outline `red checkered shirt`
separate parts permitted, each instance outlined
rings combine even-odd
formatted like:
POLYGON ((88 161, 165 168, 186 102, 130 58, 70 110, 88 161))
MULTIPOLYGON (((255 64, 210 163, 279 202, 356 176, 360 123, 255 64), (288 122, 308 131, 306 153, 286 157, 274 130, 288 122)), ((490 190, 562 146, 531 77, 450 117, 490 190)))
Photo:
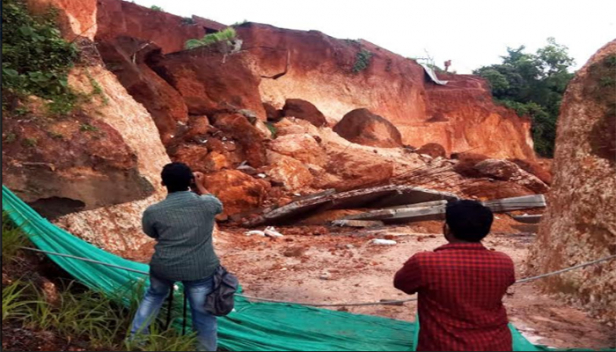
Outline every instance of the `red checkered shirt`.
POLYGON ((512 351, 512 338, 508 326, 508 319, 502 300, 507 290, 515 281, 514 265, 510 257, 505 254, 488 250, 481 243, 465 243, 463 244, 449 244, 438 248, 433 252, 425 252, 414 255, 395 276, 394 286, 408 294, 418 293, 418 309, 420 324, 418 351, 512 351))

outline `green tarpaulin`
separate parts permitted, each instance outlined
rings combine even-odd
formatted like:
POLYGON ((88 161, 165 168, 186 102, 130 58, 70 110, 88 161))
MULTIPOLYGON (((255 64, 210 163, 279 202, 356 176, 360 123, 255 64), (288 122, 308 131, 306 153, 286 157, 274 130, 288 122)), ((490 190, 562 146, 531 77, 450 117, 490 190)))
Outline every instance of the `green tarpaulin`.
MULTIPOLYGON (((416 337, 416 324, 379 317, 360 315, 294 305, 263 303, 252 303, 238 296, 235 311, 227 317, 219 319, 220 347, 234 351, 255 351, 278 350, 299 351, 304 350, 323 351, 410 351, 414 348, 416 337)), ((41 216, 18 198, 7 187, 2 187, 3 209, 15 223, 23 229, 33 244, 42 250, 83 257, 142 271, 148 271, 148 265, 127 260, 107 252, 84 241, 57 227, 41 216)), ((130 291, 138 281, 144 279, 143 275, 116 268, 69 258, 50 255, 51 259, 76 279, 92 289, 111 294, 130 291)), ((539 351, 547 349, 532 344, 519 333, 515 328, 511 327, 515 351, 539 351)))

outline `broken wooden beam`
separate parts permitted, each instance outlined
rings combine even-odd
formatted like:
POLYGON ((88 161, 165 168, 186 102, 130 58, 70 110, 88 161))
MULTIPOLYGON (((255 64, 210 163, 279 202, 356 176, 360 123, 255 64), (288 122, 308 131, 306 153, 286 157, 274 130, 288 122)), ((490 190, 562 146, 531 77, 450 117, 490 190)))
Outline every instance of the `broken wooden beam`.
POLYGON ((382 186, 360 189, 339 193, 333 193, 329 191, 307 196, 271 211, 264 213, 245 222, 244 226, 256 226, 265 224, 292 223, 313 214, 331 209, 343 209, 376 208, 375 204, 386 207, 390 207, 441 200, 450 200, 459 199, 455 194, 436 191, 418 187, 393 185, 382 186))
POLYGON ((405 207, 397 207, 393 209, 386 209, 371 211, 363 213, 346 216, 341 220, 354 220, 358 219, 367 220, 380 220, 386 222, 404 222, 405 220, 412 221, 437 220, 442 218, 445 212, 447 201, 442 202, 434 202, 422 203, 405 207), (422 204, 427 204, 423 206, 422 204))
POLYGON ((494 212, 505 212, 517 210, 521 210, 537 208, 543 208, 547 206, 545 198, 543 194, 532 195, 516 197, 487 201, 481 203, 490 208, 494 212))
POLYGON ((336 193, 336 189, 328 189, 323 191, 303 196, 300 196, 293 198, 293 202, 299 201, 303 201, 326 196, 332 195, 336 193))
POLYGON ((438 201, 433 201, 414 204, 410 204, 392 207, 384 208, 389 210, 392 209, 410 208, 417 207, 425 207, 434 206, 445 205, 449 202, 446 200, 436 200, 438 201))
MULTIPOLYGON (((380 220, 386 224, 438 220, 444 220, 446 211, 447 201, 441 200, 415 204, 404 206, 400 206, 384 209, 375 210, 343 217, 341 220, 364 220, 375 221, 380 220)), ((491 209, 495 212, 535 208, 545 206, 545 199, 542 194, 534 196, 527 196, 502 199, 483 202, 483 204, 491 209)))
POLYGON ((515 221, 526 224, 537 224, 541 221, 542 217, 543 216, 539 214, 537 215, 512 215, 512 217, 515 221))
POLYGON ((439 206, 421 207, 423 208, 418 207, 405 209, 401 209, 396 215, 392 217, 387 219, 388 222, 409 222, 418 221, 441 220, 445 219, 446 205, 437 205, 439 206))
POLYGON ((366 220, 335 220, 330 223, 334 226, 364 228, 384 226, 384 224, 382 221, 366 220))
POLYGON ((380 209, 382 210, 377 210, 356 214, 345 216, 339 220, 360 220, 383 219, 393 217, 396 213, 396 209, 380 209))

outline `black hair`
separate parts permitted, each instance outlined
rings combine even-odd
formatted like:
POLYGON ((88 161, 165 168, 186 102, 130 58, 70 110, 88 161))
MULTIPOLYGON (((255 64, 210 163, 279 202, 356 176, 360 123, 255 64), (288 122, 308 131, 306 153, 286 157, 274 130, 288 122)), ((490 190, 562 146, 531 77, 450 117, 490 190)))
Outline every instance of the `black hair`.
POLYGON ((446 222, 454 237, 460 240, 470 242, 479 242, 489 234, 493 220, 493 214, 491 210, 483 205, 479 202, 470 200, 459 200, 448 204, 446 210, 446 222))
POLYGON ((193 181, 194 177, 193 173, 189 166, 183 163, 178 162, 174 162, 164 166, 161 175, 163 183, 167 188, 170 193, 174 192, 183 191, 187 191, 193 181))

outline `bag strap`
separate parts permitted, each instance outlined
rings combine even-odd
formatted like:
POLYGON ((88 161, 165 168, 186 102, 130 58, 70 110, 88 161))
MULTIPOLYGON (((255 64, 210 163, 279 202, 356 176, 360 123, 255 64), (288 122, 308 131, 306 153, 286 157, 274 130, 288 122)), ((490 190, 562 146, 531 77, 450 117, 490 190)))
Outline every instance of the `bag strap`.
POLYGON ((182 332, 182 336, 184 336, 186 331, 187 312, 187 291, 188 290, 184 289, 183 306, 183 321, 182 332))
POLYGON ((172 308, 174 292, 173 287, 172 287, 170 291, 168 299, 167 312, 167 319, 165 327, 165 330, 168 330, 170 326, 172 315, 172 308))

